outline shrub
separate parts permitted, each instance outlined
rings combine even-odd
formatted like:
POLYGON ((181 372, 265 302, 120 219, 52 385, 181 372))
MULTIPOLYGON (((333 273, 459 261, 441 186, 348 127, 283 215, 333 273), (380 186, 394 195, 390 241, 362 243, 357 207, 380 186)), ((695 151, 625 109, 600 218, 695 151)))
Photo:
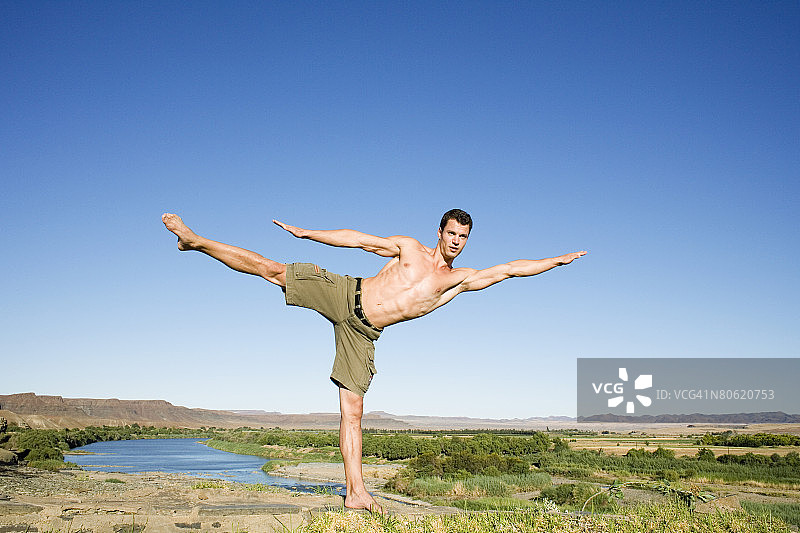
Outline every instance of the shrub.
POLYGON ((29 463, 53 460, 51 461, 63 462, 64 457, 60 450, 49 447, 44 447, 40 448, 35 448, 29 451, 25 456, 25 458, 29 463))
POLYGON ((580 466, 564 465, 553 465, 545 468, 545 470, 548 474, 565 477, 572 479, 585 479, 593 476, 595 471, 592 469, 580 466))
POLYGON ((662 448, 660 445, 657 449, 652 452, 652 456, 655 458, 666 459, 675 459, 675 454, 674 450, 662 448))
POLYGON ((700 448, 697 453, 697 459, 701 461, 714 461, 716 460, 714 452, 706 448, 700 448))
POLYGON ((418 476, 442 476, 444 472, 441 458, 436 455, 432 452, 425 452, 420 455, 410 460, 407 466, 414 471, 418 476))
POLYGON ((37 460, 31 461, 27 464, 31 467, 44 470, 56 471, 69 468, 80 468, 76 464, 53 459, 45 459, 43 460, 37 460))
MULTIPOLYGON (((582 507, 587 500, 600 491, 595 485, 581 482, 577 484, 568 484, 556 485, 542 490, 541 497, 552 501, 558 504, 578 508, 582 507)), ((607 495, 602 495, 594 498, 590 504, 595 508, 603 508, 610 507, 610 501, 607 495)))
POLYGON ((670 469, 658 470, 655 475, 656 479, 662 480, 662 479, 667 481, 674 482, 678 481, 680 477, 676 470, 670 469))

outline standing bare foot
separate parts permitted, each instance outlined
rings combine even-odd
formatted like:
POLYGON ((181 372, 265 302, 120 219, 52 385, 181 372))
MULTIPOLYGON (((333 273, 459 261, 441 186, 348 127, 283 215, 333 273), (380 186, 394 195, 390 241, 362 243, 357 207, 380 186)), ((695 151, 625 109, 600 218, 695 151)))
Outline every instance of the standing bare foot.
POLYGON ((344 504, 345 508, 357 510, 362 509, 368 510, 371 514, 379 514, 384 515, 385 511, 381 505, 377 503, 375 499, 367 492, 362 495, 346 495, 344 504))
POLYGON ((196 243, 200 238, 184 224, 182 220, 178 215, 169 213, 162 214, 162 221, 168 230, 175 234, 178 238, 178 249, 182 251, 193 250, 196 248, 196 243))

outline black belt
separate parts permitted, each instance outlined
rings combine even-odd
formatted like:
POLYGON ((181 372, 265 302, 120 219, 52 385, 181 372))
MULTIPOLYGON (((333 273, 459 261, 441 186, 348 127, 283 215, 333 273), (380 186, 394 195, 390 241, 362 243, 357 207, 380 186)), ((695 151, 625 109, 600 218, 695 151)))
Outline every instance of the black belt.
POLYGON ((355 298, 354 313, 359 320, 366 326, 377 331, 383 331, 373 325, 366 317, 363 311, 362 303, 361 298, 361 286, 362 278, 358 277, 356 279, 355 298))

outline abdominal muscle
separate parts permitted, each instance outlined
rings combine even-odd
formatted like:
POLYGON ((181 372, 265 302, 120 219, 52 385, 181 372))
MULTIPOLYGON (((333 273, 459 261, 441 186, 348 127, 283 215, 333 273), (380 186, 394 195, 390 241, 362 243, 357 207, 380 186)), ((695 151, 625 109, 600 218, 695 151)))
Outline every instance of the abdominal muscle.
POLYGON ((412 267, 403 268, 396 257, 388 263, 376 276, 364 279, 362 283, 362 299, 364 311, 368 319, 375 327, 382 328, 400 322, 410 320, 425 315, 438 307, 443 292, 452 286, 454 280, 452 275, 439 274, 433 269, 433 265, 417 264, 412 267))

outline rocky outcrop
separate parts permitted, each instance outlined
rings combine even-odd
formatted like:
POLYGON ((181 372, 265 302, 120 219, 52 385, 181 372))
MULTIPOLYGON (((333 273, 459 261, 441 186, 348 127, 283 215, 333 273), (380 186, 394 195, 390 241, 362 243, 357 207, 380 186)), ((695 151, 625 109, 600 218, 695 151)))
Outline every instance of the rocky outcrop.
POLYGON ((18 463, 18 459, 15 453, 4 449, 0 449, 0 465, 13 465, 18 463))

